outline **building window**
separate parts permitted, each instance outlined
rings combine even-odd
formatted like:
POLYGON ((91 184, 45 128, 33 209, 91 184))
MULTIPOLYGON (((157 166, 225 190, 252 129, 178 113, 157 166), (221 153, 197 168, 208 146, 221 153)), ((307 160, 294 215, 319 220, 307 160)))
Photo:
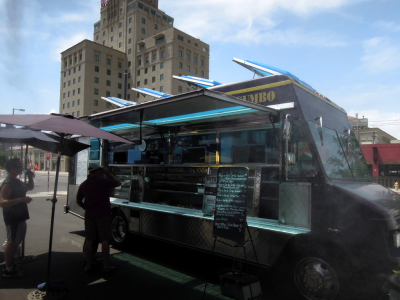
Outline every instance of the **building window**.
POLYGON ((160 92, 163 92, 164 90, 163 86, 160 86, 160 92))
POLYGON ((141 86, 140 85, 140 81, 137 81, 137 87, 141 86))
POLYGON ((122 62, 118 62, 118 68, 122 68, 122 62))
POLYGON ((200 60, 200 65, 203 66, 204 66, 204 60, 200 60))
POLYGON ((72 107, 75 107, 75 101, 72 101, 72 107))
POLYGON ((120 83, 118 83, 118 89, 122 89, 122 84, 120 83))
POLYGON ((143 27, 141 30, 142 35, 143 34, 145 34, 145 29, 143 27))
POLYGON ((154 29, 158 30, 158 24, 154 24, 154 29))
POLYGON ((78 66, 78 71, 81 71, 81 65, 78 66))
POLYGON ((120 72, 118 72, 118 78, 122 79, 122 73, 120 72))
POLYGON ((99 90, 95 88, 94 90, 94 94, 97 95, 99 94, 99 90))
POLYGON ((152 67, 152 71, 155 71, 156 70, 156 66, 154 64, 152 67))
POLYGON ((189 60, 190 60, 190 54, 186 54, 186 59, 189 60))
POLYGON ((193 62, 196 63, 197 63, 197 57, 193 57, 193 62))
POLYGON ((105 36, 106 35, 106 31, 103 31, 103 36, 105 36))
POLYGON ((99 83, 99 78, 98 77, 94 77, 94 83, 99 83))
POLYGON ((182 86, 178 86, 178 92, 182 92, 182 86))
POLYGON ((68 84, 69 87, 71 85, 71 81, 69 79, 68 84))
POLYGON ((161 74, 160 77, 160 81, 164 80, 164 74, 161 74))
POLYGON ((110 91, 106 91, 106 97, 110 97, 111 95, 110 91))
POLYGON ((132 39, 130 37, 128 40, 128 44, 131 44, 132 43, 132 39))
POLYGON ((128 20, 129 23, 132 23, 132 18, 131 16, 128 20))
POLYGON ((78 94, 80 94, 80 88, 78 88, 77 91, 78 94))
POLYGON ((115 31, 114 30, 113 26, 112 28, 111 26, 111 32, 115 31))
POLYGON ((78 83, 81 82, 81 76, 79 76, 78 79, 78 83))
POLYGON ((153 61, 157 60, 157 54, 153 54, 153 61))
POLYGON ((204 71, 201 71, 201 77, 206 77, 204 75, 204 71))
POLYGON ((73 118, 75 114, 73 111, 72 114, 73 118))
POLYGON ((186 88, 186 92, 190 92, 190 89, 188 88, 186 88))
POLYGON ((184 40, 183 36, 179 35, 178 36, 178 40, 184 41, 184 40))
POLYGON ((122 42, 119 43, 119 48, 122 48, 122 42))
POLYGON ((65 89, 66 86, 66 82, 64 82, 63 86, 65 89))
POLYGON ((107 69, 107 75, 111 75, 111 70, 109 69, 107 69))
POLYGON ((183 53, 180 49, 178 52, 178 56, 181 57, 183 57, 183 53))
POLYGON ((197 74, 197 68, 194 68, 194 74, 197 74))
POLYGON ((142 60, 140 58, 138 61, 138 65, 141 65, 142 64, 142 60))
POLYGON ((98 100, 93 100, 93 106, 98 106, 98 100))
POLYGON ((113 37, 112 38, 111 36, 110 41, 113 42, 113 37))
MULTIPOLYGON (((122 28, 123 23, 121 21, 119 24, 119 28, 122 28)), ((122 11, 122 8, 121 9, 122 11)))
POLYGON ((191 66, 187 65, 187 71, 190 72, 190 67, 191 66))
POLYGON ((140 76, 140 70, 137 70, 137 76, 140 76))
POLYGON ((145 24, 146 22, 145 18, 142 18, 142 24, 145 24))
POLYGON ((148 72, 148 68, 145 68, 144 71, 145 74, 149 73, 148 72))
POLYGON ((66 72, 64 72, 64 77, 66 77, 66 72))
POLYGON ((95 66, 94 70, 96 71, 94 72, 99 72, 99 66, 95 66))
POLYGON ((94 60, 97 61, 99 61, 99 55, 95 54, 94 56, 94 60))
POLYGON ((67 103, 67 108, 70 108, 70 102, 67 103))
POLYGON ((129 49, 128 50, 128 54, 131 54, 132 52, 131 48, 129 49))
POLYGON ((122 38, 122 32, 119 33, 119 38, 122 38))
POLYGON ((131 100, 129 99, 131 98, 129 92, 127 95, 127 100, 131 100))
POLYGON ((155 81, 155 77, 152 77, 152 83, 156 82, 155 81))
POLYGON ((111 60, 112 59, 108 58, 107 57, 106 62, 108 65, 111 65, 111 60))
POLYGON ((180 68, 178 69, 183 69, 183 65, 180 61, 178 67, 180 68))
POLYGON ((106 83, 107 86, 111 86, 111 81, 109 80, 107 80, 106 83))
POLYGON ((63 98, 65 98, 66 94, 64 92, 63 94, 63 98))
POLYGON ((148 55, 145 59, 145 62, 148 63, 149 63, 149 59, 148 55))
POLYGON ((78 99, 77 102, 77 106, 81 105, 80 104, 80 99, 78 99))
POLYGON ((80 111, 77 111, 77 117, 81 116, 80 115, 80 111))
POLYGON ((132 66, 131 65, 131 61, 128 61, 128 67, 132 66))
POLYGON ((132 28, 129 28, 128 31, 129 34, 133 33, 132 32, 132 28))
POLYGON ((161 52, 161 57, 164 58, 166 57, 166 52, 164 51, 161 52))
POLYGON ((63 105, 63 109, 65 109, 65 102, 63 105))
POLYGON ((163 69, 164 67, 164 62, 162 63, 160 63, 160 69, 163 69))
POLYGON ((144 85, 147 85, 148 81, 147 79, 144 79, 144 85))

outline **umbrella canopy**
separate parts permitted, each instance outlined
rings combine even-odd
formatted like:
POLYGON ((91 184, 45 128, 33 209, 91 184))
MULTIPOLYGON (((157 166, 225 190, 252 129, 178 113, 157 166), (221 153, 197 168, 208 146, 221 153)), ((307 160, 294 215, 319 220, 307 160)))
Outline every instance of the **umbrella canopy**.
MULTIPOLYGON (((118 136, 88 124, 70 115, 53 114, 47 115, 28 115, 0 115, 0 123, 23 126, 28 128, 55 132, 60 135, 60 149, 64 148, 65 138, 66 135, 79 135, 88 137, 105 139, 125 143, 134 144, 134 143, 118 136)), ((48 257, 48 261, 46 287, 46 294, 49 290, 52 246, 54 219, 55 208, 58 182, 60 162, 61 153, 59 151, 57 162, 53 199, 51 199, 52 203, 52 208, 50 228, 50 233, 48 257)))
MULTIPOLYGON (((0 130, 0 142, 7 143, 22 143, 36 148, 54 153, 58 153, 61 138, 57 136, 27 129, 12 128, 8 129, 2 128, 0 130)), ((63 147, 59 150, 61 150, 61 155, 74 156, 78 152, 87 148, 91 146, 86 144, 67 139, 63 139, 63 147)))
POLYGON ((134 144, 134 143, 118 136, 93 126, 78 119, 70 115, 53 114, 45 115, 25 114, 27 115, 0 115, 0 123, 23 126, 32 129, 51 131, 61 134, 70 135, 80 135, 88 137, 98 138, 127 143, 134 144))

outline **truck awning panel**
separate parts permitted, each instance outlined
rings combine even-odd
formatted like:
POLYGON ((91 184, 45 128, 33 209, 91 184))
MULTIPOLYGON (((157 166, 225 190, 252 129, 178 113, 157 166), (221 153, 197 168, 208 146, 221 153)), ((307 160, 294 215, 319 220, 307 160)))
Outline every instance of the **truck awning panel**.
POLYGON ((244 60, 236 58, 233 58, 233 61, 253 72, 262 77, 274 75, 286 75, 294 79, 302 85, 309 89, 313 91, 316 91, 310 85, 301 80, 296 76, 287 71, 278 68, 262 63, 251 60, 247 60, 247 59, 244 60))
POLYGON ((277 111, 271 108, 245 101, 241 99, 218 92, 203 89, 196 91, 138 104, 138 105, 95 114, 85 117, 90 123, 103 129, 113 132, 127 130, 134 131, 140 128, 150 128, 188 126, 213 122, 218 123, 223 121, 244 118, 250 118, 263 116, 268 117, 269 114, 278 115, 277 111))
POLYGON ((129 101, 114 97, 102 97, 100 98, 106 101, 119 107, 126 107, 136 105, 139 103, 135 102, 129 101))
POLYGON ((182 75, 180 76, 173 75, 173 78, 189 84, 190 85, 198 86, 199 87, 203 88, 207 88, 215 86, 221 85, 221 83, 216 81, 203 78, 182 75))
POLYGON ((156 98, 156 99, 167 98, 171 96, 170 94, 159 92, 151 89, 145 88, 131 88, 131 89, 140 93, 144 95, 147 95, 156 98))

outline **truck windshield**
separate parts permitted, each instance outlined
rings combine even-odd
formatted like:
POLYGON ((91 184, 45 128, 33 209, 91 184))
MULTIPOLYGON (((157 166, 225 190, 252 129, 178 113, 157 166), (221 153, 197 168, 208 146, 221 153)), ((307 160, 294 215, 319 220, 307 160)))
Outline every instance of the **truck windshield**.
POLYGON ((370 179, 371 175, 368 168, 357 140, 353 137, 335 131, 319 125, 313 122, 309 121, 309 126, 325 171, 328 177, 333 178, 345 178, 370 179))

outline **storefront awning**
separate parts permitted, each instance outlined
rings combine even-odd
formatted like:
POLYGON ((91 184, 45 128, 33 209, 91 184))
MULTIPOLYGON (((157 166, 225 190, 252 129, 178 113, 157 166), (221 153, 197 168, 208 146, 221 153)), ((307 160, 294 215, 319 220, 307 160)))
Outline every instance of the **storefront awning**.
POLYGON ((202 88, 208 88, 220 85, 222 84, 216 81, 202 78, 200 78, 191 76, 187 76, 183 75, 179 76, 173 75, 173 78, 189 84, 189 85, 193 85, 202 88))

